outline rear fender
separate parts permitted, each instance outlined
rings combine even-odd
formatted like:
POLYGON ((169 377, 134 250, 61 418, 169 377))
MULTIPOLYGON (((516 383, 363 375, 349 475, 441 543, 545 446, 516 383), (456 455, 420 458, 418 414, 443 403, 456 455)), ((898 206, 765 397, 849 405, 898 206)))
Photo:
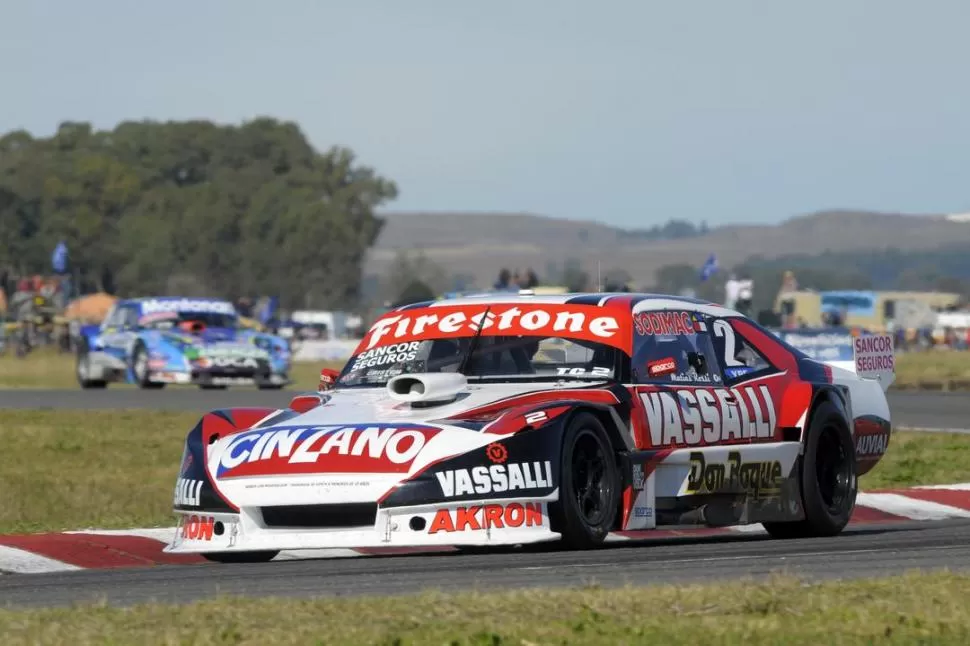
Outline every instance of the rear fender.
POLYGON ((847 387, 833 384, 815 385, 813 394, 803 422, 798 430, 801 447, 800 451, 803 455, 807 439, 808 430, 811 426, 812 417, 820 404, 827 402, 836 407, 842 414, 851 434, 853 433, 852 425, 849 421, 852 417, 851 397, 847 387))

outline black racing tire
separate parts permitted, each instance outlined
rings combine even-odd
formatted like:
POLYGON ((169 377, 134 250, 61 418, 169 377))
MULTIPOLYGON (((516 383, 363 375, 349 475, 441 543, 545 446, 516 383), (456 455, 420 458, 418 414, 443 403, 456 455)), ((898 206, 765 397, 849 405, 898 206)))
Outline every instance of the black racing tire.
POLYGON ((85 375, 90 373, 90 358, 88 345, 86 340, 82 340, 79 345, 76 357, 75 375, 79 385, 82 389, 103 389, 107 387, 107 380, 96 380, 88 379, 85 375))
POLYGON ((589 549, 602 544, 609 532, 613 529, 619 505, 619 472, 616 455, 603 425, 595 415, 584 412, 576 415, 570 420, 564 434, 561 454, 560 471, 559 500, 550 505, 550 518, 552 530, 561 533, 563 545, 571 549, 589 549))
POLYGON ((794 522, 776 522, 764 523, 765 530, 773 537, 779 539, 835 536, 841 532, 848 523, 854 510, 858 491, 858 480, 855 450, 847 422, 839 408, 826 400, 813 410, 803 453, 798 463, 802 504, 805 512, 805 519, 794 522))
POLYGON ((148 370, 148 352, 143 342, 139 340, 136 343, 132 351, 129 361, 130 368, 135 378, 136 385, 141 389, 147 389, 156 390, 164 388, 165 384, 161 383, 151 382, 149 379, 150 374, 148 370), (144 372, 139 376, 137 367, 142 359, 144 362, 144 372))
POLYGON ((270 561, 278 555, 280 551, 248 551, 246 552, 225 552, 203 553, 202 556, 209 561, 228 564, 233 563, 260 563, 270 561))

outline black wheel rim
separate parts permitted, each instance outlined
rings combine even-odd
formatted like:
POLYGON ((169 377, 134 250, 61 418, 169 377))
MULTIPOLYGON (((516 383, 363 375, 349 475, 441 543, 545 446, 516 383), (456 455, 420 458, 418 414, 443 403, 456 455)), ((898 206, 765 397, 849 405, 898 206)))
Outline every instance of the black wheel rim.
POLYGON ((604 446, 597 436, 592 431, 584 430, 578 434, 573 444, 571 464, 573 493, 575 497, 577 512, 588 526, 598 526, 603 522, 609 511, 609 502, 611 494, 611 484, 609 479, 608 456, 604 446))
POLYGON ((844 512, 850 503, 850 499, 853 483, 853 476, 848 453, 840 440, 838 428, 833 427, 826 427, 819 436, 816 454, 816 476, 819 490, 823 503, 831 515, 838 515, 844 512))

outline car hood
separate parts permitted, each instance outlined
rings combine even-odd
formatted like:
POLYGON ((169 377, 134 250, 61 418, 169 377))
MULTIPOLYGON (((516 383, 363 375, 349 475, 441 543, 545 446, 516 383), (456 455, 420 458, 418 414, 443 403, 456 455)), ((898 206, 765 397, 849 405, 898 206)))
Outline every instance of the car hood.
POLYGON ((325 501, 376 501, 393 486, 439 461, 486 446, 503 437, 471 425, 461 426, 462 412, 501 402, 500 411, 526 402, 520 396, 551 390, 565 400, 575 396, 576 383, 564 388, 545 383, 518 385, 469 385, 463 397, 447 405, 419 408, 390 399, 385 389, 373 388, 337 390, 326 394, 324 404, 301 414, 291 410, 278 411, 250 429, 219 439, 207 448, 207 466, 210 477, 222 493, 237 505, 258 504, 307 504, 325 501))

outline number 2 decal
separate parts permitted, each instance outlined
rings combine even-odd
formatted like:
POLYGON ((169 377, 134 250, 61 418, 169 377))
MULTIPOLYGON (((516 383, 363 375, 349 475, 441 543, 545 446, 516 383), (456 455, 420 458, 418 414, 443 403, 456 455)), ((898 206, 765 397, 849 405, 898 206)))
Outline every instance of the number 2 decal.
POLYGON ((527 424, 536 424, 544 421, 548 419, 548 414, 544 411, 536 411, 525 415, 525 419, 527 424))
POLYGON ((724 367, 742 367, 746 365, 740 361, 735 357, 736 349, 736 338, 732 327, 726 321, 718 319, 713 322, 713 330, 716 336, 723 337, 725 342, 724 357, 724 367))

